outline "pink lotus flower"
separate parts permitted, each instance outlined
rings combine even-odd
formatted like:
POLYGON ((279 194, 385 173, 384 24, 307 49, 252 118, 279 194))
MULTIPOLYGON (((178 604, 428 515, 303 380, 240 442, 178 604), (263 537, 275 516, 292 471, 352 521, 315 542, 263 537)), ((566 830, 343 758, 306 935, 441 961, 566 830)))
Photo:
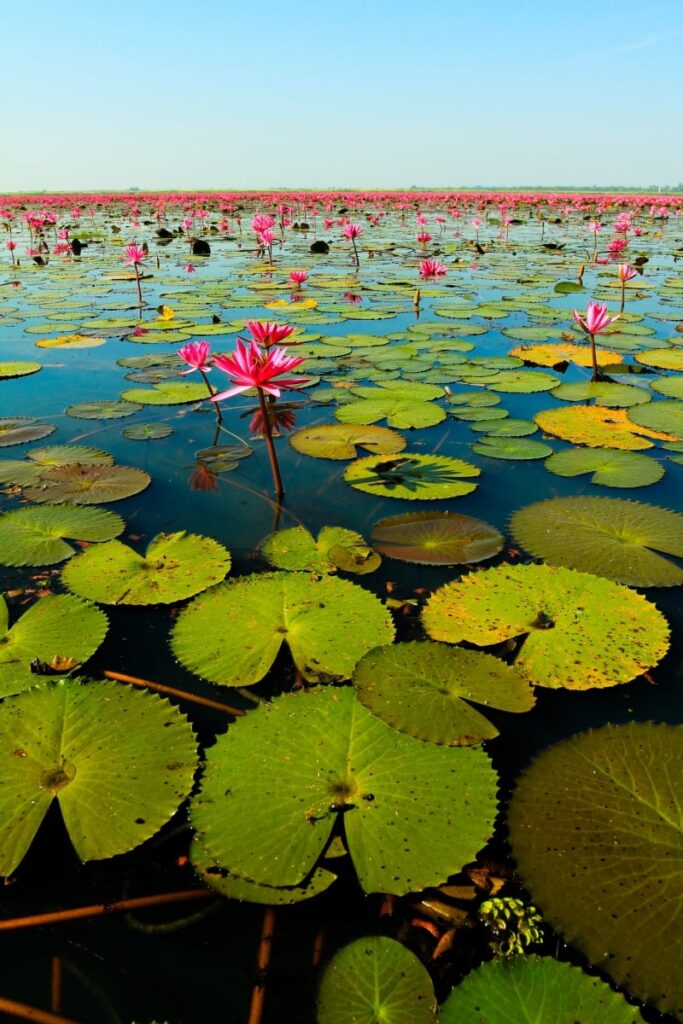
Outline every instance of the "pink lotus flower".
POLYGON ((274 231, 270 228, 265 228, 264 230, 257 232, 257 239, 260 245, 267 246, 271 246, 275 238, 274 231))
POLYGON ((295 270, 289 273, 289 278, 292 282, 298 286, 302 285, 308 278, 308 272, 295 270))
POLYGON ((607 312, 607 305, 592 301, 588 303, 586 314, 583 318, 577 309, 573 311, 573 316, 575 320, 584 332, 592 336, 602 333, 609 325, 619 319, 620 313, 610 317, 607 312))
POLYGON ((481 227, 482 223, 481 219, 477 218, 473 218, 471 222, 473 228, 477 229, 481 227))
POLYGON ((436 260, 432 259, 426 259, 421 262, 419 266, 419 273, 422 278, 426 279, 447 275, 447 267, 436 260))
POLYGON ((143 248, 135 243, 125 246, 126 265, 128 265, 136 267, 141 265, 144 266, 143 258, 144 258, 146 254, 143 248))
POLYGON ((189 366, 189 370, 181 371, 179 375, 186 375, 197 370, 205 372, 209 372, 211 368, 207 361, 210 354, 210 344, 205 340, 188 343, 179 349, 177 353, 180 358, 189 366))
POLYGON ((342 296, 346 301, 352 305, 360 305, 362 302, 362 296, 351 292, 347 292, 342 296))
POLYGON ((357 224, 349 223, 343 226, 343 236, 348 240, 354 240, 363 234, 363 227, 357 224))
POLYGON ((18 247, 16 241, 9 239, 5 244, 5 248, 12 252, 14 250, 18 247))
POLYGON ((65 244, 61 243, 54 246, 52 250, 53 254, 60 255, 66 254, 72 252, 72 248, 70 244, 65 244))
POLYGON ((602 230, 602 226, 600 222, 594 221, 589 223, 588 230, 596 234, 602 230))
POLYGON ((625 283, 631 280, 637 276, 637 271, 627 263, 623 263, 618 265, 617 272, 620 282, 625 283))
POLYGON ((615 257, 619 255, 627 248, 628 244, 627 239, 614 239, 608 244, 607 249, 611 256, 615 257))
POLYGON ((268 215, 258 214, 252 218, 251 225, 253 230, 258 234, 270 229, 274 226, 275 222, 274 218, 268 215))
POLYGON ((335 223, 335 220, 332 218, 325 218, 323 222, 324 228, 327 229, 331 228, 335 223))
POLYGON ((185 267, 185 271, 189 274, 196 272, 196 268, 190 263, 188 263, 185 267))
MULTIPOLYGON (((245 323, 246 328, 252 336, 253 340, 260 345, 267 349, 271 346, 284 341, 292 335, 296 329, 294 326, 272 322, 250 321, 245 323)), ((297 342, 292 342, 289 344, 294 344, 297 342)))
POLYGON ((432 237, 429 233, 425 232, 421 232, 417 234, 417 241, 421 243, 421 244, 425 244, 431 241, 432 237))
POLYGON ((228 374, 234 386, 213 396, 210 401, 217 402, 256 387, 262 392, 278 398, 282 390, 294 389, 308 382, 307 377, 286 377, 273 384, 274 380, 291 371, 304 362, 304 358, 287 355, 286 350, 281 348, 260 349, 257 343, 253 340, 248 347, 238 337, 235 352, 225 356, 214 356, 214 365, 228 374))

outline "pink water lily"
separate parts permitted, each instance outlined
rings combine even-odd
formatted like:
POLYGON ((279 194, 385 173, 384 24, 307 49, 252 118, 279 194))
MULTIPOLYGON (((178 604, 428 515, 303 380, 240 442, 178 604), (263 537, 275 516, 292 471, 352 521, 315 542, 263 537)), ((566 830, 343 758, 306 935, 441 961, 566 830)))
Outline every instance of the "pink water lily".
POLYGON ((425 279, 447 275, 447 267, 438 261, 433 259, 428 259, 421 261, 419 268, 420 276, 425 279))
POLYGON ((609 316, 607 312, 607 305, 592 301, 588 303, 585 318, 576 310, 573 311, 573 317, 577 323, 585 333, 593 336, 602 333, 608 326, 619 318, 620 314, 609 316))
POLYGON ((135 243, 131 243, 125 247, 126 265, 128 265, 136 267, 140 265, 145 266, 143 260, 146 255, 145 250, 140 246, 135 243))
POLYGON ((299 270, 295 270, 289 273, 289 278, 293 283, 299 287, 308 279, 308 272, 299 270))
POLYGON ((199 340, 201 341, 191 342, 180 348, 177 353, 180 358, 189 366, 189 369, 180 372, 180 375, 186 375, 197 370, 205 372, 209 372, 212 367, 208 364, 208 360, 210 353, 210 344, 205 340, 199 340))
MULTIPOLYGON (((244 324, 256 343, 266 348, 284 341, 292 335, 296 329, 294 326, 273 322, 249 321, 244 324)), ((294 341, 289 344, 295 344, 294 341)))
POLYGON ((352 240, 363 234, 363 227, 357 224, 349 223, 344 225, 343 232, 344 237, 348 240, 352 240))
POLYGON ((235 352, 225 356, 214 356, 214 365, 228 374, 233 382, 233 387, 214 395, 211 400, 217 402, 256 387, 262 392, 278 398, 282 390, 293 389, 307 383, 308 377, 281 377, 303 363, 304 358, 288 355, 285 349, 275 347, 262 350, 254 340, 248 346, 238 337, 235 352), (276 378, 282 378, 275 385, 276 378))
POLYGON ((629 281, 637 276, 637 271, 627 263, 618 264, 617 272, 619 280, 624 283, 629 281))

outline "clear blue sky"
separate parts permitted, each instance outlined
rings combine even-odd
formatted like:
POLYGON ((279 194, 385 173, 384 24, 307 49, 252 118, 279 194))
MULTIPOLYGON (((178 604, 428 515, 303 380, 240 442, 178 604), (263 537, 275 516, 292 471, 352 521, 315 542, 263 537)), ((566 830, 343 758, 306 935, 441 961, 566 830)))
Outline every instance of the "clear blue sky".
POLYGON ((679 0, 566 0, 562 3, 513 0, 339 0, 115 0, 5 0, 2 6, 0 191, 44 189, 335 187, 381 187, 552 184, 676 184, 683 179, 683 3, 679 0))

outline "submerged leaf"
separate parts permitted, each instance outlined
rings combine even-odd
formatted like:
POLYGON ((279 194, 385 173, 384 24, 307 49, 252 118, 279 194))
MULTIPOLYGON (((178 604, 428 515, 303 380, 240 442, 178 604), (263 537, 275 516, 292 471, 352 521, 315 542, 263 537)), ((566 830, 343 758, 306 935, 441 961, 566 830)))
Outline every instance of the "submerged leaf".
POLYGON ((412 512, 385 518, 376 523, 372 529, 371 540, 374 546, 381 554, 404 561, 438 565, 476 563, 495 556, 503 547, 504 539, 497 529, 478 519, 452 512, 412 512))

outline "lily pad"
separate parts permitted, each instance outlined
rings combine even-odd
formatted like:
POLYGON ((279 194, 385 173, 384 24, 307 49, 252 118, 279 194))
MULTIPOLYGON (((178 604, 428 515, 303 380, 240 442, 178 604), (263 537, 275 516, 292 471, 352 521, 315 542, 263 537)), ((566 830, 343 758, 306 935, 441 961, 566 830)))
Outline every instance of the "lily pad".
POLYGON ((353 681, 361 701, 369 710, 396 729, 424 741, 452 746, 474 744, 497 736, 499 731, 480 709, 490 707, 512 712, 525 712, 534 705, 535 699, 528 681, 511 667, 492 655, 429 641, 386 645, 371 651, 361 659, 354 670, 353 681))
POLYGON ((536 556, 550 563, 590 572, 632 586, 674 586, 683 584, 683 569, 659 552, 683 559, 683 514, 659 507, 627 500, 597 497, 568 497, 551 499, 533 504, 516 512, 511 519, 511 529, 517 543, 536 556))
POLYGON ((163 381, 149 389, 136 388, 123 391, 120 398, 126 402, 138 403, 142 405, 174 405, 208 400, 209 396, 205 384, 185 381, 163 381))
POLYGON ((97 607, 71 595, 46 596, 30 606, 10 629, 7 605, 0 594, 0 696, 17 693, 34 686, 39 677, 31 672, 31 664, 35 662, 50 664, 56 659, 69 659, 74 668, 88 660, 104 640, 108 626, 107 616, 97 607))
POLYGON ((93 335, 85 335, 74 333, 57 337, 40 339, 34 343, 38 347, 45 348, 68 349, 84 349, 102 346, 106 343, 106 338, 93 335))
POLYGON ((112 512, 100 509, 70 505, 47 505, 42 507, 23 507, 0 515, 0 564, 16 566, 54 564, 72 556, 76 551, 64 538, 92 542, 110 541, 122 532, 125 524, 121 517, 112 512))
POLYGON ((67 502, 78 504, 97 504, 121 500, 141 492, 150 484, 150 477, 147 473, 134 467, 101 465, 73 464, 46 468, 41 474, 39 481, 26 487, 24 494, 33 501, 54 503, 67 502))
POLYGON ((316 540, 302 525, 276 532, 265 540, 262 550, 267 560, 277 568, 291 570, 304 570, 323 573, 334 572, 339 569, 357 574, 365 574, 375 571, 381 563, 381 556, 368 545, 358 532, 339 527, 323 526, 316 540))
POLYGON ((416 428, 424 428, 438 424, 447 417, 444 409, 430 402, 414 400, 408 397, 396 396, 387 393, 386 397, 368 398, 346 404, 336 410, 335 416, 340 422, 348 424, 369 425, 386 418, 388 425, 399 429, 416 428))
POLYGON ((649 402, 652 398, 645 389, 630 385, 607 382, 577 381, 569 383, 563 383, 553 391, 552 397, 568 401, 583 401, 594 400, 597 405, 613 408, 625 408, 649 402))
POLYGON ((481 455, 494 458, 512 460, 532 460, 546 457, 552 454, 553 450, 550 446, 536 440, 525 437, 509 437, 494 435, 488 435, 479 439, 471 446, 473 451, 481 455))
POLYGON ((639 363, 649 367, 678 371, 683 371, 683 348, 661 348, 648 350, 644 352, 637 352, 634 359, 639 363))
POLYGON ((25 376, 38 372, 42 367, 41 363, 25 361, 0 361, 0 380, 25 376))
MULTIPOLYGON (((592 367, 592 357, 590 347, 560 342, 555 344, 528 346, 520 346, 514 349, 510 350, 510 354, 519 357, 527 362, 546 367, 552 367, 571 362, 578 366, 592 367)), ((599 366, 603 366, 623 362, 623 356, 618 353, 596 348, 596 361, 599 366)))
POLYGON ((135 424, 125 428, 122 431, 122 435, 128 439, 141 440, 161 439, 170 435, 173 433, 172 429, 168 424, 162 423, 147 423, 145 424, 135 424))
POLYGON ((518 956, 511 959, 495 959, 485 963, 457 985, 440 1009, 439 1024, 509 1024, 525 1020, 531 1024, 577 1024, 581 1022, 600 1024, 642 1024, 643 1019, 639 1011, 597 977, 587 975, 577 967, 550 957, 518 956))
POLYGON ((436 565, 447 565, 476 563, 495 556, 503 547, 504 539, 497 529, 480 520, 456 513, 435 511, 410 513, 384 518, 374 525, 371 536, 373 547, 383 555, 408 562, 436 565))
POLYGON ((348 581, 329 576, 317 579, 305 573, 279 572, 244 577, 215 588, 195 599, 178 617, 172 636, 172 650, 183 666, 205 679, 225 686, 247 686, 259 682, 271 667, 282 645, 286 641, 298 670, 307 681, 316 682, 350 678, 357 661, 372 647, 393 642, 394 630, 390 614, 375 596, 348 581))
POLYGON ((114 461, 113 456, 102 450, 82 445, 54 445, 37 449, 33 449, 26 453, 28 458, 42 466, 59 466, 75 464, 100 465, 113 465, 114 461))
POLYGON ((128 851, 153 835, 174 813, 191 788, 196 764, 196 744, 188 721, 175 707, 156 695, 109 682, 83 683, 72 678, 42 685, 4 702, 0 708, 0 756, 3 766, 0 794, 0 873, 7 877, 20 864, 53 800, 57 799, 71 842, 81 860, 103 859, 128 851))
POLYGON ((506 565, 474 572, 435 591, 423 610, 423 625, 431 638, 452 643, 468 642, 482 647, 518 638, 517 670, 535 685, 581 690, 625 683, 647 671, 663 657, 669 646, 669 625, 657 608, 642 596, 614 582, 583 572, 547 565, 506 565))
POLYGON ((56 425, 38 422, 35 417, 5 417, 0 419, 0 447, 10 446, 40 439, 54 432, 56 425))
POLYGON ((480 475, 479 468, 465 461, 444 456, 411 454, 394 457, 373 456, 357 460, 347 467, 343 478, 354 487, 371 494, 414 500, 437 500, 461 496, 476 490, 476 485, 461 479, 480 475))
MULTIPOLYGON (((625 409, 610 409, 597 406, 578 406, 541 411, 534 418, 543 431, 565 440, 594 447, 608 447, 634 451, 653 447, 652 438, 662 440, 675 440, 674 435, 653 430, 637 424, 630 416, 635 417, 642 409, 634 409, 629 415, 625 409)), ((655 404, 662 405, 667 404, 662 402, 655 404)))
POLYGON ((359 448, 378 454, 394 454, 403 450, 406 446, 406 441, 401 435, 387 428, 374 426, 359 426, 351 424, 326 424, 303 428, 290 436, 289 440, 292 447, 300 453, 315 457, 339 460, 356 458, 359 448))
POLYGON ((521 875, 548 922, 593 963, 639 999, 651 1001, 663 1012, 683 1016, 683 977, 678 969, 683 953, 683 934, 678 923, 683 909, 683 834, 680 817, 680 796, 683 786, 683 762, 680 756, 682 727, 645 723, 633 723, 586 732, 555 745, 541 753, 521 777, 512 798, 509 817, 511 842, 521 875))
POLYGON ((650 436, 657 436, 664 440, 683 439, 683 401, 663 400, 630 410, 628 415, 631 422, 638 425, 635 429, 639 429, 645 432, 645 428, 653 432, 650 436), (655 432, 666 432, 661 434, 655 432))
POLYGON ((215 862, 244 878, 274 886, 300 885, 315 867, 342 815, 346 844, 363 890, 402 895, 440 883, 471 861, 490 835, 496 811, 496 774, 481 747, 444 747, 421 742, 394 730, 362 707, 351 688, 319 687, 303 694, 287 694, 263 704, 237 723, 210 748, 200 791, 192 801, 191 818, 201 843, 215 862))
POLYGON ((653 484, 660 480, 664 474, 664 469, 657 460, 641 453, 607 448, 572 448, 551 455, 545 462, 545 468, 557 475, 565 477, 573 477, 588 473, 592 473, 591 480, 593 484, 620 488, 643 487, 653 484))
POLYGON ((66 412, 70 416, 81 419, 113 419, 127 417, 142 409, 142 405, 136 402, 109 400, 98 400, 79 403, 67 407, 66 412))
POLYGON ((232 566, 230 554, 217 540, 180 531, 172 534, 159 534, 150 543, 144 557, 128 546, 116 540, 90 548, 69 562, 62 572, 63 582, 68 589, 91 600, 109 604, 143 605, 172 603, 192 596, 221 581, 232 566))
POLYGON ((652 390, 665 396, 672 399, 683 399, 683 376, 663 376, 652 381, 650 386, 652 390))
POLYGON ((434 1024, 436 1011, 436 1002, 431 978, 419 959, 396 940, 381 935, 356 940, 338 951, 327 964, 318 988, 316 1024, 375 1024, 380 1021, 384 1024, 434 1024))
POLYGON ((527 394, 552 390, 560 383, 558 378, 550 374, 529 370, 503 370, 496 375, 495 379, 487 385, 493 392, 516 393, 527 394))

